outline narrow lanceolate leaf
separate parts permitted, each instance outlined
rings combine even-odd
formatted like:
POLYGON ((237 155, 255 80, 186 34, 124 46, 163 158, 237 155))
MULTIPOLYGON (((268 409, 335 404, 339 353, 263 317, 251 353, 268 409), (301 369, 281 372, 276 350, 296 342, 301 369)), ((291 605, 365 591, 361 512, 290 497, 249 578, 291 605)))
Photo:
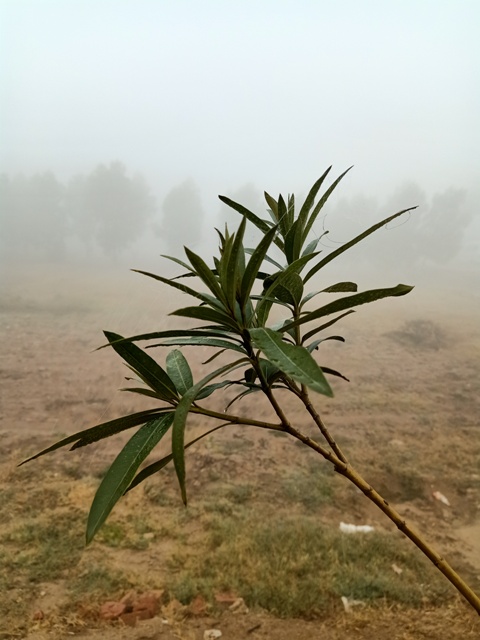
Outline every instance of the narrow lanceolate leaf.
POLYGON ((218 338, 211 338, 200 336, 201 337, 181 338, 174 338, 168 339, 161 343, 150 345, 146 348, 173 346, 206 346, 215 347, 223 349, 227 349, 242 353, 245 353, 245 349, 235 342, 231 342, 227 340, 218 338))
POLYGON ((135 387, 129 388, 131 387, 127 388, 121 388, 120 391, 125 392, 137 393, 137 394, 153 398, 158 399, 158 394, 149 388, 139 387, 135 387))
POLYGON ((129 342, 117 342, 123 339, 123 336, 107 331, 103 331, 105 336, 113 348, 129 365, 135 369, 151 388, 155 390, 159 395, 163 399, 170 402, 177 400, 177 393, 173 383, 167 374, 159 364, 141 349, 135 345, 129 342))
POLYGON ((350 171, 352 167, 350 167, 335 180, 332 184, 326 191, 317 204, 311 214, 308 220, 305 225, 303 238, 303 242, 305 242, 312 227, 315 221, 321 210, 327 201, 329 197, 336 187, 346 174, 350 171))
POLYGON ((246 300, 250 294, 262 263, 267 257, 267 252, 277 232, 277 226, 275 226, 266 233, 252 254, 246 266, 241 285, 241 299, 246 300))
POLYGON ((298 218, 300 222, 303 231, 305 226, 308 216, 313 205, 318 192, 332 167, 331 165, 324 173, 315 183, 312 187, 305 201, 301 208, 298 218))
POLYGON ((382 289, 371 290, 338 299, 312 312, 306 314, 284 326, 282 331, 288 331, 294 327, 340 311, 388 297, 394 297, 406 295, 413 289, 413 286, 400 284, 395 287, 382 289))
MULTIPOLYGON (((183 329, 159 331, 141 334, 125 338, 122 338, 114 343, 133 342, 168 338, 197 337, 201 338, 212 337, 228 338, 234 341, 240 342, 242 341, 234 336, 225 335, 225 330, 216 327, 213 330, 211 326, 204 326, 188 329, 183 329)), ((98 348, 97 350, 104 348, 108 346, 113 346, 113 343, 107 343, 98 348)))
POLYGON ((242 205, 236 202, 225 196, 220 195, 219 199, 245 217, 264 233, 267 233, 270 227, 267 223, 251 211, 242 205))
POLYGON ((220 311, 215 310, 208 307, 196 306, 198 307, 187 307, 173 311, 168 315, 186 317, 203 320, 223 326, 238 333, 238 327, 236 322, 231 317, 220 311))
POLYGON ((174 383, 176 388, 180 395, 184 395, 187 390, 193 386, 193 379, 190 367, 186 359, 180 350, 176 349, 168 353, 166 360, 166 367, 168 375, 174 383))
POLYGON ((292 263, 292 262, 300 257, 300 252, 302 245, 302 229, 298 219, 292 223, 292 224, 289 228, 285 238, 285 253, 287 260, 288 264, 292 263))
POLYGON ((275 289, 279 286, 284 284, 289 278, 291 273, 300 273, 302 269, 308 261, 315 258, 317 254, 314 253, 300 258, 291 263, 285 270, 271 276, 264 281, 264 287, 266 287, 261 299, 256 307, 256 311, 258 323, 262 326, 264 325, 268 317, 272 304, 269 299, 275 297, 275 289))
POLYGON ((412 207, 400 211, 374 225, 351 240, 330 253, 312 268, 305 276, 304 282, 306 282, 322 268, 331 261, 344 252, 359 242, 401 215, 417 208, 418 207, 412 207))
POLYGON ((343 282, 337 283, 326 288, 322 290, 322 292, 329 293, 352 292, 357 292, 358 288, 357 284, 352 282, 343 282))
MULTIPOLYGON (((125 493, 129 491, 139 484, 147 478, 163 469, 166 466, 173 460, 173 455, 169 454, 158 461, 147 466, 138 473, 126 490, 125 493)), ((217 426, 204 433, 193 440, 185 444, 185 450, 200 440, 206 437, 219 429, 232 423, 224 423, 217 426)))
POLYGON ((109 468, 96 493, 88 516, 86 540, 89 544, 110 513, 117 502, 131 483, 140 465, 147 457, 172 425, 173 419, 173 411, 159 418, 150 421, 140 428, 127 443, 109 468))
POLYGON ((212 372, 197 383, 186 392, 176 407, 172 432, 172 451, 175 468, 181 491, 182 499, 185 505, 187 504, 186 489, 185 459, 184 452, 185 448, 184 441, 185 427, 188 414, 192 404, 201 390, 213 379, 235 368, 244 362, 249 361, 246 357, 224 366, 212 372))
MULTIPOLYGON (((333 340, 343 342, 345 342, 345 338, 341 336, 328 336, 328 337, 321 339, 319 339, 306 346, 307 350, 311 353, 315 350, 318 349, 319 344, 323 342, 333 340)), ((324 370, 323 366, 322 369, 324 370)))
POLYGON ((222 302, 214 297, 208 296, 176 281, 148 272, 140 270, 132 269, 132 271, 152 278, 174 288, 194 297, 210 305, 215 306, 221 309, 223 308, 222 302))
POLYGON ((317 392, 330 397, 333 397, 333 392, 321 369, 306 348, 285 343, 279 333, 268 329, 258 328, 250 330, 250 334, 253 342, 257 348, 261 349, 270 362, 280 369, 283 373, 298 382, 307 386, 317 392))
POLYGON ((226 301, 218 281, 213 272, 203 260, 202 258, 186 247, 185 248, 185 252, 195 271, 198 276, 210 290, 216 298, 220 300, 224 305, 226 301))
POLYGON ((53 451, 70 444, 75 443, 72 450, 111 436, 136 426, 143 424, 149 420, 160 417, 164 411, 171 411, 170 407, 163 409, 159 408, 151 409, 118 418, 75 433, 53 444, 21 462, 19 466, 53 451))
POLYGON ((277 202, 278 206, 278 222, 280 231, 284 238, 286 237, 289 228, 288 223, 287 207, 285 202, 281 194, 280 194, 277 202))
POLYGON ((234 237, 231 250, 225 270, 225 275, 224 288, 230 309, 235 309, 236 293, 240 291, 240 284, 243 276, 245 265, 245 256, 243 244, 243 239, 247 220, 244 216, 234 237))
POLYGON ((307 255, 315 251, 318 244, 323 237, 329 233, 329 231, 327 230, 317 238, 308 243, 303 252, 302 251, 302 256, 307 255))
POLYGON ((345 317, 356 312, 353 310, 349 310, 344 313, 321 325, 313 329, 305 334, 302 339, 302 343, 306 342, 308 339, 317 333, 326 329, 345 317))
POLYGON ((265 199, 273 215, 274 219, 274 221, 278 223, 279 218, 278 213, 278 204, 276 200, 269 194, 265 191, 264 194, 265 199))

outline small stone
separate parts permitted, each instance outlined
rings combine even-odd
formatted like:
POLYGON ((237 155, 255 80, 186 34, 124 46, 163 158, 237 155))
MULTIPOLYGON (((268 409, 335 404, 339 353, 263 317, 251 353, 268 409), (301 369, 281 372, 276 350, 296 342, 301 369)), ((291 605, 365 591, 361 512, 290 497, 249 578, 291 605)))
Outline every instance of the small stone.
POLYGON ((222 633, 220 630, 216 629, 211 629, 205 631, 203 636, 204 640, 217 640, 217 639, 222 637, 222 633))

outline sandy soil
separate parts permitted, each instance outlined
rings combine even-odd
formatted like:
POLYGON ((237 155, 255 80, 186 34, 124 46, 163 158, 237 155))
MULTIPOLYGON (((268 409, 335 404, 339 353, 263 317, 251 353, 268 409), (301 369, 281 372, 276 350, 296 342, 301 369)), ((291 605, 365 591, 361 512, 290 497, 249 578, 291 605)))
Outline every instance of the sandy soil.
MULTIPOLYGON (((416 290, 408 297, 376 304, 345 320, 340 330, 348 344, 325 343, 324 362, 348 376, 351 382, 334 381, 335 399, 318 401, 326 422, 358 468, 477 588, 480 584, 480 353, 479 298, 472 295, 438 290, 430 292, 416 290), (436 333, 422 334, 421 325, 410 325, 414 335, 408 335, 406 321, 433 320, 436 333), (435 491, 448 497, 449 507, 434 498, 435 491)), ((25 518, 25 507, 46 517, 79 510, 87 511, 100 475, 124 439, 120 435, 105 445, 66 455, 56 454, 17 469, 17 462, 60 436, 147 406, 148 402, 114 391, 124 385, 125 367, 109 350, 91 351, 103 342, 101 328, 129 335, 176 324, 177 320, 163 318, 176 302, 162 288, 123 271, 116 274, 41 267, 31 269, 4 269, 0 293, 0 362, 1 502, 0 535, 8 535, 19 518, 25 518)), ((26 587, 5 564, 2 583, 10 595, 4 598, 4 624, 0 623, 0 638, 26 637, 37 640, 73 636, 92 639, 203 638, 204 629, 220 628, 224 638, 274 638, 371 639, 466 638, 480 637, 478 617, 454 595, 441 609, 426 602, 423 608, 413 610, 384 603, 379 607, 347 614, 339 607, 317 620, 279 619, 261 611, 192 616, 187 609, 165 610, 157 618, 140 623, 135 629, 107 626, 95 617, 95 606, 79 607, 69 621, 59 613, 66 596, 68 576, 26 587), (23 600, 22 620, 15 620, 14 607, 23 600), (37 611, 41 610, 44 618, 35 621, 37 611)), ((299 457, 298 448, 252 429, 245 436, 254 445, 246 449, 231 445, 238 433, 215 435, 214 456, 231 483, 245 478, 273 489, 277 475, 299 457), (228 452, 220 462, 219 450, 228 452)), ((150 580, 160 586, 167 570, 162 560, 175 554, 182 542, 159 541, 144 550, 111 549, 99 544, 79 553, 79 562, 107 553, 113 567, 142 574, 147 589, 150 580)), ((386 531, 393 529, 373 505, 346 486, 340 499, 322 509, 321 519, 369 524, 386 531)), ((191 504, 210 486, 201 474, 202 461, 213 452, 205 444, 187 463, 191 504)), ((118 507, 120 514, 133 513, 140 499, 131 493, 118 507)), ((245 402, 240 411, 266 415, 267 410, 245 402)), ((309 422, 299 414, 297 425, 308 432, 309 422)), ((204 353, 193 355, 197 373, 204 353)), ((287 409, 293 416, 298 408, 287 400, 287 409)), ((215 408, 221 408, 228 395, 214 402, 215 408)), ((192 427, 192 434, 204 426, 197 422, 192 427)), ((173 518, 179 506, 169 508, 173 518)))

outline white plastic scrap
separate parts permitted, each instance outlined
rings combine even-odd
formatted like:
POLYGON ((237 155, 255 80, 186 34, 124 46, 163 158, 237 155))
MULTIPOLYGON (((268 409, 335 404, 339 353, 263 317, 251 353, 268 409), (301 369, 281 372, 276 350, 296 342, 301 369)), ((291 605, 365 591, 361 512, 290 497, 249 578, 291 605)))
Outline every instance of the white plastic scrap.
POLYGON ((216 629, 209 629, 204 632, 204 640, 217 640, 217 639, 222 637, 222 633, 220 630, 216 629))
POLYGON ((450 506, 450 503, 446 496, 439 491, 434 491, 432 494, 435 499, 439 501, 448 506, 450 506))
POLYGON ((357 606, 364 606, 366 602, 359 600, 350 599, 344 596, 341 596, 341 600, 343 604, 346 613, 351 613, 352 607, 357 606))
POLYGON ((374 531, 374 527, 369 525, 360 525, 348 524, 340 521, 339 529, 344 533, 368 533, 374 531))

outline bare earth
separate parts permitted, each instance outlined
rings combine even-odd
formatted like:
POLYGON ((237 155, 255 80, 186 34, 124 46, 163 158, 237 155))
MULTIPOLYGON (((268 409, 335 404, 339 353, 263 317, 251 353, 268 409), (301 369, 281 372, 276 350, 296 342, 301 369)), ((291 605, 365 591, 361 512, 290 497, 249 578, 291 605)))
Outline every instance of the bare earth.
MULTIPOLYGON (((307 468, 315 456, 285 438, 247 428, 220 432, 197 446, 188 458, 189 516, 185 516, 171 472, 128 494, 112 513, 112 522, 131 523, 131 544, 117 543, 114 530, 85 549, 82 539, 85 517, 102 474, 127 436, 117 436, 108 443, 69 453, 60 451, 17 469, 18 462, 62 436, 150 405, 134 395, 117 393, 128 373, 117 356, 107 349, 92 353, 102 342, 102 328, 128 335, 177 325, 178 320, 164 317, 170 310, 186 304, 186 298, 175 299, 159 285, 119 269, 117 274, 46 267, 3 269, 0 285, 0 451, 0 638, 68 638, 149 640, 178 638, 201 640, 206 629, 221 629, 224 639, 413 639, 479 638, 479 617, 452 591, 439 607, 427 598, 419 608, 382 601, 346 614, 340 601, 310 620, 282 618, 251 607, 247 614, 208 609, 198 614, 167 599, 159 616, 131 627, 99 620, 100 603, 121 597, 129 587, 112 580, 91 598, 86 589, 73 597, 71 589, 97 562, 122 575, 137 589, 168 589, 173 558, 182 553, 203 553, 205 533, 199 524, 206 496, 224 486, 248 485, 250 506, 265 505, 265 518, 284 504, 277 480, 291 467, 307 468), (36 546, 45 548, 45 539, 35 540, 35 527, 40 525, 48 538, 50 523, 65 521, 65 532, 79 531, 70 546, 71 565, 56 572, 43 571, 63 539, 51 539, 50 559, 33 563, 36 546), (135 529, 139 511, 149 530, 135 529), (163 535, 182 522, 182 535, 163 535)), ((347 344, 325 343, 321 363, 342 371, 351 381, 332 380, 336 395, 332 401, 316 396, 316 405, 355 466, 479 591, 480 583, 480 297, 451 291, 415 291, 409 296, 362 308, 332 332, 346 336, 347 344), (405 335, 406 321, 433 321, 437 333, 428 333, 429 325, 415 324, 417 335, 405 335), (447 497, 449 506, 434 498, 435 491, 447 497)), ((398 535, 380 512, 340 478, 332 478, 333 498, 314 512, 321 522, 365 524, 398 535)), ((236 412, 267 417, 269 409, 249 400, 234 406, 236 412)), ((208 352, 193 355, 197 378, 208 352)), ((297 426, 313 434, 307 419, 299 414, 297 426)), ((233 395, 228 392, 213 403, 220 410, 233 395)), ((194 435, 206 426, 197 420, 189 427, 194 435)), ((287 411, 294 417, 297 407, 286 399, 287 411)), ((154 352, 162 363, 166 352, 154 352)))

